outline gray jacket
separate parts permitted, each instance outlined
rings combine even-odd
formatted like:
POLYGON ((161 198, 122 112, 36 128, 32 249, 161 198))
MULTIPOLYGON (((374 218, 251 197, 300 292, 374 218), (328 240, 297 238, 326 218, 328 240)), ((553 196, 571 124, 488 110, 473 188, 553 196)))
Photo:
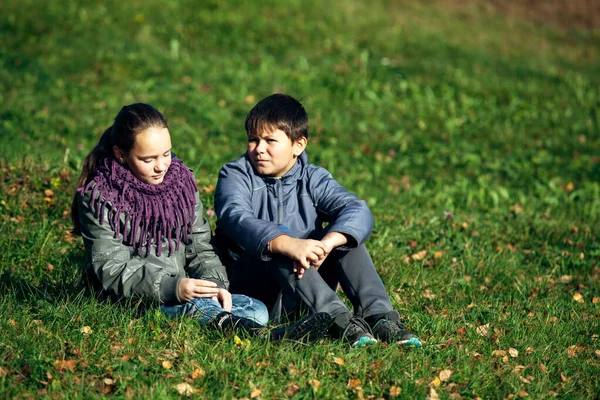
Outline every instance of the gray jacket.
MULTIPOLYGON (((215 253, 211 244, 211 227, 202 214, 202 204, 196 191, 195 217, 192 232, 188 237, 188 243, 183 244, 169 256, 168 244, 164 239, 161 257, 156 255, 156 246, 152 245, 149 254, 139 254, 131 247, 123 244, 122 237, 115 238, 115 233, 107 222, 110 204, 104 207, 104 224, 100 224, 90 206, 90 199, 93 189, 93 185, 86 192, 78 196, 78 204, 80 227, 87 254, 87 272, 97 279, 97 283, 111 295, 128 297, 132 296, 153 298, 163 303, 180 302, 178 295, 178 282, 186 276, 193 278, 208 280, 217 283, 219 287, 228 288, 229 284, 225 268, 215 253)), ((124 224, 124 215, 121 215, 121 224, 124 224)))
POLYGON ((225 261, 236 260, 242 255, 250 261, 254 259, 268 261, 269 257, 263 253, 267 243, 278 236, 286 234, 299 238, 321 239, 328 231, 346 234, 350 239, 346 247, 354 247, 365 242, 369 237, 373 224, 373 219, 367 204, 348 191, 332 178, 331 174, 323 168, 308 163, 307 154, 303 153, 290 171, 280 178, 263 177, 255 173, 247 154, 236 160, 225 165, 220 171, 215 194, 215 207, 217 218, 216 239, 225 261))

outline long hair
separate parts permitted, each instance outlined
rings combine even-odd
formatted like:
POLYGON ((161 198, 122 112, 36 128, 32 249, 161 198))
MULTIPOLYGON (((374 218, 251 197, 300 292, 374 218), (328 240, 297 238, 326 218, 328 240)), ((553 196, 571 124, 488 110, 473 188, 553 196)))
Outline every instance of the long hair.
POLYGON ((141 103, 136 103, 126 106, 124 106, 116 116, 112 125, 104 131, 98 143, 86 157, 84 161, 81 174, 77 181, 75 194, 72 202, 71 211, 71 215, 73 226, 73 233, 79 234, 80 232, 78 207, 77 204, 78 189, 86 185, 94 177, 96 169, 105 158, 114 156, 113 151, 114 146, 118 147, 127 156, 134 146, 137 135, 151 128, 168 128, 167 121, 163 114, 149 104, 141 103))

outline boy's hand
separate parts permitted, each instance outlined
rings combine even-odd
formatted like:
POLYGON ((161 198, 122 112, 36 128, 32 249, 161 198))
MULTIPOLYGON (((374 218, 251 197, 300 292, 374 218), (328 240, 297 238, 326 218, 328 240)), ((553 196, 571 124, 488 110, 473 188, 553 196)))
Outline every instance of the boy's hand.
POLYGON ((343 245, 347 243, 347 238, 345 235, 338 232, 329 232, 321 241, 325 250, 325 254, 320 260, 312 264, 317 270, 321 266, 327 257, 335 248, 343 245))
POLYGON ((276 238, 271 241, 271 251, 275 253, 279 253, 288 257, 294 261, 294 272, 298 273, 300 278, 304 271, 310 268, 311 264, 315 264, 325 257, 325 245, 320 241, 309 239, 298 239, 285 235, 283 235, 276 238))
POLYGON ((209 298, 214 297, 219 295, 220 288, 218 288, 216 283, 210 281, 188 278, 184 278, 179 281, 178 290, 179 299, 183 302, 187 302, 200 297, 209 298))

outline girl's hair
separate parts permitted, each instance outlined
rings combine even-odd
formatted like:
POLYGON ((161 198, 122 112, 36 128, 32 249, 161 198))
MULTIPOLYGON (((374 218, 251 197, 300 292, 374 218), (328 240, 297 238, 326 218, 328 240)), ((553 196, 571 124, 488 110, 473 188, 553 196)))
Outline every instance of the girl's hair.
MULTIPOLYGON (((98 143, 87 156, 84 161, 82 171, 77 183, 76 189, 83 187, 94 177, 95 170, 105 158, 113 156, 113 147, 116 146, 127 156, 134 146, 136 136, 141 133, 151 128, 168 128, 167 122, 163 114, 149 104, 141 103, 136 103, 126 106, 124 106, 116 116, 112 125, 104 131, 98 143)), ((71 212, 74 233, 80 233, 78 208, 77 205, 77 190, 72 203, 71 212)))

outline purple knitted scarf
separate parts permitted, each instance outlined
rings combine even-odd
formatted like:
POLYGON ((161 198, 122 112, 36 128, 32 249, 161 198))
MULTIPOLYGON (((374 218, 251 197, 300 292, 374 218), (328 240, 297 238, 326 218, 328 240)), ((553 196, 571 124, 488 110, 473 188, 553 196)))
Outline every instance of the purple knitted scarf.
POLYGON ((192 172, 178 159, 174 157, 161 185, 153 185, 141 181, 125 166, 119 164, 114 157, 107 157, 100 164, 93 179, 77 191, 83 194, 95 183, 91 197, 90 205, 100 223, 104 224, 104 209, 110 202, 108 216, 110 226, 115 233, 115 238, 119 237, 123 226, 123 243, 141 252, 142 248, 146 246, 146 254, 150 254, 150 244, 156 244, 158 257, 162 253, 162 240, 166 239, 169 245, 169 255, 173 254, 173 246, 178 250, 182 239, 186 243, 194 221, 196 201, 195 196, 197 189, 192 172), (124 214, 124 225, 119 219, 124 214))

